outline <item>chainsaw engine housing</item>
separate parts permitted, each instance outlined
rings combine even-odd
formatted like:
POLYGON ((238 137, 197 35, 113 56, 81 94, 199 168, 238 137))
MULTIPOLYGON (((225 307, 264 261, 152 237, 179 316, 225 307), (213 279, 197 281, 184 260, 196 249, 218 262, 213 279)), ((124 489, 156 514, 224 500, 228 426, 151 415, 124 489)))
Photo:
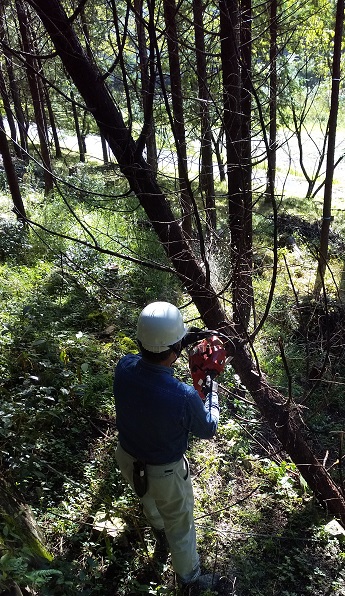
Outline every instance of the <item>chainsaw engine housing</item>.
POLYGON ((226 362, 226 351, 223 342, 216 335, 203 339, 189 349, 189 367, 190 369, 194 387, 198 392, 202 400, 205 397, 202 391, 203 385, 208 374, 213 378, 219 374, 224 370, 226 362))

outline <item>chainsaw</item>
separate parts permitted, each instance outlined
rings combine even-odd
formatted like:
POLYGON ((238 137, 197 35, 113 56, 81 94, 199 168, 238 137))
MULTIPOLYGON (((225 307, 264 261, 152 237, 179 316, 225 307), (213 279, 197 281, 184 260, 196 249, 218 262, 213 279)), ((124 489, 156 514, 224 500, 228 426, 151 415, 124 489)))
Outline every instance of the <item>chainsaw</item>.
POLYGON ((194 387, 198 392, 201 398, 205 399, 203 388, 206 381, 212 383, 212 380, 224 370, 227 356, 224 344, 215 331, 208 331, 197 330, 193 331, 189 331, 183 341, 184 347, 193 344, 188 348, 189 365, 194 387))

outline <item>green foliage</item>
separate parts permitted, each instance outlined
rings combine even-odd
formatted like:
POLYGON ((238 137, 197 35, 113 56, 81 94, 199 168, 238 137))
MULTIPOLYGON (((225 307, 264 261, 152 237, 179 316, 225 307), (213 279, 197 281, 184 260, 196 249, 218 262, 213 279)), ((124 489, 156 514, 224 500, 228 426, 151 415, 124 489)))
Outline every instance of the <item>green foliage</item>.
POLYGON ((26 259, 27 253, 31 248, 29 237, 27 231, 22 223, 5 218, 0 218, 0 263, 10 259, 15 263, 21 262, 26 259))
MULTIPOLYGON (((145 215, 115 164, 79 163, 77 152, 64 149, 63 158, 54 164, 58 182, 51 197, 42 197, 42 168, 34 159, 27 165, 16 163, 28 215, 41 226, 25 228, 9 217, 0 221, 0 445, 2 466, 13 483, 25 494, 46 534, 55 561, 46 569, 33 569, 26 549, 8 550, 12 526, 4 525, 0 586, 6 588, 12 580, 42 596, 176 594, 170 567, 156 570, 152 560, 152 537, 141 519, 137 501, 121 479, 113 459, 117 436, 112 391, 113 368, 122 354, 137 351, 135 331, 138 312, 149 300, 166 299, 181 305, 190 300, 174 276, 161 268, 170 264, 145 215), (100 509, 125 519, 128 529, 115 539, 94 529, 94 518, 100 509), (158 264, 158 269, 140 266, 140 261, 158 264)), ((214 442, 190 441, 189 456, 195 489, 198 539, 203 562, 210 569, 216 566, 232 579, 239 596, 308 595, 341 594, 344 584, 343 546, 323 531, 326 514, 320 511, 293 466, 228 367, 221 380, 224 390, 219 431, 214 442)), ((279 206, 278 276, 272 306, 264 328, 253 346, 262 371, 283 392, 288 392, 288 372, 292 378, 291 406, 306 413, 309 434, 316 439, 320 462, 327 452, 332 463, 339 454, 330 432, 342 429, 344 414, 342 382, 344 366, 342 322, 344 314, 334 284, 341 276, 344 222, 340 216, 336 224, 340 236, 332 239, 331 253, 339 272, 335 280, 328 273, 325 282, 331 299, 317 303, 310 299, 310 273, 315 267, 315 232, 321 209, 313 202, 283 199, 279 206), (293 233, 301 250, 301 258, 290 252, 282 240, 293 233)), ((329 80, 334 2, 321 0, 305 3, 288 0, 278 5, 278 110, 282 136, 294 129, 292 107, 299 125, 323 129, 328 119, 329 80)), ((138 63, 137 16, 130 5, 88 1, 73 20, 83 30, 82 45, 91 31, 86 51, 91 53, 135 138, 139 136, 144 121, 140 70, 138 63), (114 49, 124 48, 114 62, 114 49), (117 15, 117 28, 110 25, 117 15)), ((147 20, 152 16, 158 31, 157 47, 164 76, 157 83, 152 102, 158 149, 167 155, 157 177, 179 219, 180 211, 175 159, 176 149, 163 96, 163 82, 170 100, 171 90, 162 3, 156 3, 153 13, 143 10, 143 31, 154 33, 147 20)), ((182 88, 188 144, 188 166, 199 159, 200 100, 195 68, 191 4, 183 3, 177 14, 182 88)), ((261 208, 261 193, 254 214, 255 271, 254 276, 256 319, 263 317, 272 276, 273 219, 268 207, 261 208)), ((218 5, 210 3, 203 10, 207 64, 211 129, 217 135, 223 110, 218 5)), ((269 121, 267 98, 271 68, 268 13, 260 2, 253 3, 252 81, 265 121, 269 121)), ((64 101, 52 86, 49 91, 58 127, 74 133, 75 125, 67 98, 73 93, 83 134, 99 132, 58 60, 44 62, 44 76, 58 82, 64 101)), ((219 231, 211 246, 211 282, 228 305, 232 270, 225 184, 216 184, 219 231)), ((19 27, 11 1, 4 6, 9 43, 17 48, 19 27)), ((32 15, 39 51, 48 56, 52 49, 43 32, 41 23, 32 15)), ((30 97, 21 63, 12 63, 22 96, 30 97)), ((253 100, 252 137, 262 137, 258 109, 253 100)), ((199 175, 191 185, 204 218, 199 175)), ((178 376, 189 381, 188 365, 181 359, 177 367, 178 376)), ((190 305, 184 311, 190 322, 199 316, 190 305)), ((34 120, 30 100, 26 105, 28 120, 34 120)), ((0 170, 0 187, 7 191, 7 181, 0 170)), ((200 246, 193 240, 193 250, 200 259, 200 246)))
MULTIPOLYGON (((117 438, 112 391, 113 368, 120 355, 137 351, 135 332, 138 313, 149 300, 160 298, 182 304, 187 302, 182 289, 172 274, 146 268, 112 254, 96 253, 91 246, 28 231, 23 238, 19 228, 17 239, 1 263, 0 359, 1 379, 0 448, 4 467, 31 505, 46 535, 54 559, 47 569, 32 569, 25 552, 18 551, 4 559, 3 586, 15 580, 20 586, 28 585, 42 596, 96 595, 140 593, 172 595, 176 593, 170 565, 152 571, 153 540, 140 515, 136 499, 121 478, 113 458, 117 438), (93 520, 100 509, 109 517, 116 515, 126 521, 126 529, 115 538, 95 530, 93 520), (26 250, 20 249, 24 237, 26 250)), ((321 532, 320 512, 294 466, 279 450, 274 438, 229 365, 222 376, 221 418, 216 441, 191 440, 188 454, 195 490, 195 509, 199 548, 206 570, 214 566, 236 583, 239 595, 264 596, 275 593, 323 596, 327 583, 336 591, 344 580, 342 572, 333 576, 330 563, 341 566, 342 545, 321 532)), ((309 301, 303 276, 297 280, 300 310, 296 308, 296 299, 281 264, 272 308, 264 329, 255 346, 264 373, 282 390, 287 391, 287 378, 277 342, 283 337, 285 355, 293 375, 293 399, 302 399, 306 375, 305 338, 309 336, 309 363, 321 364, 326 326, 323 305, 309 301)), ((129 199, 126 210, 110 208, 111 199, 101 202, 86 195, 88 188, 103 188, 103 171, 83 169, 80 175, 85 193, 71 193, 71 203, 80 220, 95 230, 101 228, 99 241, 112 251, 164 265, 168 262, 135 200, 129 199)), ((308 412, 309 431, 317 436, 323 457, 334 422, 334 411, 342 421, 341 389, 315 390, 308 412)), ((260 260, 255 280, 257 317, 263 313, 271 276, 270 243, 273 224, 259 212, 255 218, 256 246, 260 260)), ((33 201, 28 206, 34 218, 92 245, 92 241, 74 218, 67 217, 62 198, 56 197, 43 205, 33 201)), ((222 287, 230 271, 224 255, 228 239, 225 233, 213 255, 213 279, 222 287)), ((282 265, 285 258, 294 271, 306 267, 309 259, 302 232, 297 240, 306 255, 301 268, 286 248, 281 246, 278 260, 282 265)), ((329 322, 335 335, 343 314, 336 301, 328 304, 329 322)), ((329 378, 343 367, 341 358, 335 360, 336 345, 326 372, 329 378)), ((179 377, 189 382, 188 360, 181 358, 176 368, 179 377)), ((184 309, 186 321, 198 321, 198 314, 191 304, 184 309)), ((294 219, 281 220, 283 234, 294 219)), ((313 228, 301 227, 312 238, 313 228)), ((12 238, 10 225, 6 237, 12 238)), ((294 205, 286 205, 290 214, 294 205)))
MULTIPOLYGON (((11 477, 32 505, 44 528, 53 551, 57 552, 61 539, 64 543, 64 557, 57 556, 48 570, 33 569, 25 551, 5 555, 2 566, 4 587, 14 581, 21 585, 28 585, 42 595, 97 594, 104 596, 106 581, 101 582, 106 569, 115 566, 120 576, 129 564, 121 552, 122 546, 113 545, 107 537, 91 536, 88 528, 79 530, 80 521, 94 512, 105 502, 110 510, 117 499, 123 515, 132 499, 121 497, 123 486, 113 459, 115 433, 112 379, 115 360, 128 351, 138 351, 134 340, 137 315, 150 296, 171 297, 172 287, 177 297, 178 289, 176 282, 165 274, 147 270, 142 271, 132 264, 94 251, 90 247, 66 242, 60 238, 53 239, 45 233, 36 234, 13 223, 3 225, 3 262, 1 266, 2 283, 0 293, 2 307, 0 316, 1 334, 1 389, 0 446, 3 463, 11 477), (79 557, 69 556, 76 548, 80 553, 79 557)), ((130 214, 120 215, 111 224, 106 220, 108 243, 116 249, 119 237, 128 234, 128 221, 134 232, 128 254, 156 256, 158 261, 165 259, 150 229, 133 223, 130 214)), ((44 226, 70 233, 72 221, 66 220, 59 200, 51 200, 44 209, 33 202, 29 207, 33 216, 40 218, 44 226)), ((143 582, 139 583, 133 574, 131 581, 135 589, 148 593, 165 594, 166 588, 143 582)), ((92 219, 94 213, 88 204, 87 209, 92 219)))
POLYGON ((46 585, 54 579, 54 581, 58 586, 64 583, 63 573, 59 570, 55 569, 45 569, 31 570, 31 566, 29 560, 29 556, 22 555, 22 556, 15 555, 15 556, 5 553, 0 559, 0 587, 5 590, 8 585, 8 579, 21 585, 28 585, 36 590, 44 589, 46 585))

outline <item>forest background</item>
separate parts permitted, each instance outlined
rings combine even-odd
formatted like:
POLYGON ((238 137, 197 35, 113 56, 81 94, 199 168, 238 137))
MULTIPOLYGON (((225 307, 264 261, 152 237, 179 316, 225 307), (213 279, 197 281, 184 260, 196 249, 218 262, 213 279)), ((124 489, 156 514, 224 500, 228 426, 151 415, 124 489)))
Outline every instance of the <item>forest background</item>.
MULTIPOLYGON (((343 476, 344 294, 344 142, 342 55, 344 5, 343 1, 252 0, 115 2, 111 0, 4 0, 0 7, 0 141, 1 165, 0 226, 1 323, 0 512, 1 533, 0 586, 4 594, 77 595, 179 594, 169 561, 160 565, 154 557, 154 540, 113 460, 117 436, 112 391, 113 369, 120 355, 137 349, 134 337, 139 310, 150 300, 166 299, 180 306, 187 324, 220 331, 230 359, 220 380, 221 418, 216 439, 210 442, 191 440, 188 454, 195 488, 198 542, 204 568, 228 577, 227 593, 240 596, 345 595, 344 549, 345 493, 343 476)), ((187 355, 182 356, 175 374, 190 383, 187 355)))

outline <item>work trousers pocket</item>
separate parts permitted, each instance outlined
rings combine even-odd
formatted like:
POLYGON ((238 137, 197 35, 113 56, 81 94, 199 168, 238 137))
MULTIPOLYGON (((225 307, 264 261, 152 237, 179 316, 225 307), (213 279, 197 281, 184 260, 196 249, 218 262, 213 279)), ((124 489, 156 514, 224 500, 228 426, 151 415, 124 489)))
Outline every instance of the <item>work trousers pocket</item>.
POLYGON ((133 462, 133 483, 135 491, 139 498, 142 498, 146 494, 148 485, 147 480, 147 475, 146 464, 143 462, 138 460, 133 462))

